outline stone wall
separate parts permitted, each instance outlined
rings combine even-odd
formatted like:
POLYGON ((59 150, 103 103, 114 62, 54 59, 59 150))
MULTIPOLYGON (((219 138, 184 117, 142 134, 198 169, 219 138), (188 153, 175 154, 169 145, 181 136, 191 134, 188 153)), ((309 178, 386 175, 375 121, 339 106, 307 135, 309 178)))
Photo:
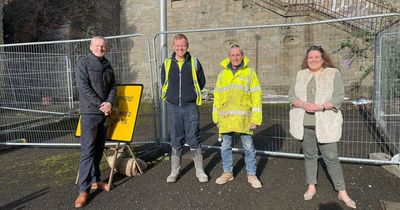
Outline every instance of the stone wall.
MULTIPOLYGON (((235 43, 241 45, 245 53, 251 61, 250 65, 257 71, 265 94, 286 94, 291 83, 296 73, 301 67, 302 60, 308 47, 313 44, 322 45, 331 55, 332 59, 340 70, 345 83, 348 95, 355 95, 350 90, 354 82, 358 81, 362 76, 359 70, 361 61, 354 61, 351 66, 346 63, 343 53, 337 50, 342 42, 350 37, 349 29, 345 30, 337 25, 319 24, 318 25, 279 27, 273 27, 265 29, 245 30, 229 30, 217 32, 187 33, 190 43, 189 52, 200 60, 204 68, 207 78, 206 88, 213 89, 217 76, 221 69, 219 63, 227 54, 230 44, 235 43)), ((319 16, 311 16, 307 15, 291 17, 284 17, 264 8, 257 6, 246 1, 233 0, 217 1, 207 0, 191 1, 181 0, 179 1, 168 1, 168 31, 195 29, 209 29, 257 25, 271 25, 275 24, 317 21, 319 16)), ((149 36, 156 34, 159 29, 159 1, 121 0, 121 30, 122 34, 139 33, 149 36)), ((369 95, 372 79, 368 78, 362 82, 362 94, 369 95)), ((147 61, 146 54, 130 54, 133 59, 147 61)), ((146 74, 138 74, 135 82, 146 81, 146 74)), ((146 68, 145 64, 137 62, 133 69, 142 69, 146 68)), ((170 45, 173 34, 168 36, 169 56, 172 52, 170 45)), ((145 47, 144 44, 138 43, 134 47, 145 47)), ((157 39, 156 45, 160 44, 157 39)))
POLYGON ((33 42, 41 41, 60 40, 87 38, 96 35, 102 35, 107 36, 120 34, 120 26, 119 21, 120 7, 119 0, 65 0, 61 1, 43 0, 6 0, 4 3, 3 16, 4 14, 4 43, 10 43, 33 42))
MULTIPOLYGON (((350 91, 356 83, 365 89, 360 92, 367 94, 372 83, 372 74, 365 75, 362 69, 363 65, 372 65, 372 53, 368 54, 367 58, 359 58, 349 61, 349 54, 348 49, 339 49, 342 44, 351 39, 350 29, 342 24, 316 24, 318 25, 274 27, 264 29, 230 30, 214 32, 208 32, 184 33, 189 37, 190 43, 189 51, 200 60, 204 67, 207 78, 207 88, 212 89, 220 69, 219 62, 226 56, 230 43, 240 44, 251 61, 250 65, 258 72, 263 89, 266 93, 277 94, 286 94, 288 87, 297 71, 301 68, 301 63, 306 49, 313 44, 322 45, 331 55, 334 62, 341 71, 347 89, 346 94, 355 95, 350 91)), ((65 0, 61 1, 41 0, 4 0, 4 43, 33 42, 40 41, 87 38, 96 35, 110 36, 112 35, 140 33, 152 39, 159 30, 159 0, 146 1, 140 0, 65 0)), ((196 1, 182 0, 167 0, 168 18, 168 30, 209 29, 232 27, 307 22, 325 19, 313 13, 305 13, 290 17, 284 17, 271 10, 255 5, 256 0, 200 0, 196 1)), ((149 68, 146 42, 141 38, 136 38, 132 40, 132 48, 127 57, 135 77, 131 82, 149 84, 149 68)), ((397 8, 400 3, 395 0, 380 0, 397 8)), ((170 41, 174 34, 169 34, 168 39, 168 48, 171 55, 170 41)), ((366 45, 361 38, 358 42, 362 45, 366 45)), ((160 42, 156 37, 156 46, 160 42)))

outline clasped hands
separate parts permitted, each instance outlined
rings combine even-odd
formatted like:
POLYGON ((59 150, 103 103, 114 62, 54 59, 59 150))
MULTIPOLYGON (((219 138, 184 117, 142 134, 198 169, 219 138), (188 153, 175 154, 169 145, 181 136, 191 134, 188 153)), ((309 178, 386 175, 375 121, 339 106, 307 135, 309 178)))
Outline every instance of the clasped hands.
POLYGON ((111 115, 112 111, 112 104, 108 102, 103 102, 100 106, 99 110, 103 112, 105 116, 111 115))
POLYGON ((333 109, 333 105, 331 102, 327 102, 324 104, 318 104, 301 101, 300 99, 297 99, 294 104, 295 106, 299 108, 303 108, 306 112, 313 113, 320 111, 330 110, 333 109))

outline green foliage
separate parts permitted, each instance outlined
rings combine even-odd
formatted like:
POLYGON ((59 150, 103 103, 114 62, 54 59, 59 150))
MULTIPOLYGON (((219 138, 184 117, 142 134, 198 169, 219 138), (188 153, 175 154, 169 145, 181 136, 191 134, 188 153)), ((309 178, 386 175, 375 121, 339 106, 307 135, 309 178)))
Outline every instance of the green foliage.
POLYGON ((353 91, 357 91, 361 88, 361 84, 364 79, 373 71, 373 67, 374 66, 370 65, 366 67, 362 66, 360 66, 359 71, 363 72, 362 73, 362 74, 358 81, 356 81, 352 83, 351 84, 350 90, 353 91))
POLYGON ((339 53, 345 51, 348 53, 344 53, 344 59, 352 59, 350 60, 357 58, 357 59, 364 58, 368 58, 368 53, 372 51, 373 50, 374 38, 372 34, 368 32, 358 32, 360 33, 355 33, 346 39, 342 40, 339 44, 339 45, 338 49, 333 52, 335 53, 339 53))
POLYGON ((364 30, 360 30, 360 31, 352 33, 348 38, 341 41, 338 46, 338 49, 332 53, 337 53, 341 55, 344 60, 348 60, 350 67, 354 61, 358 61, 358 70, 361 74, 357 81, 353 81, 350 86, 350 90, 356 92, 360 90, 362 82, 367 78, 367 76, 373 72, 373 60, 372 53, 374 49, 374 43, 375 37, 371 32, 364 30))

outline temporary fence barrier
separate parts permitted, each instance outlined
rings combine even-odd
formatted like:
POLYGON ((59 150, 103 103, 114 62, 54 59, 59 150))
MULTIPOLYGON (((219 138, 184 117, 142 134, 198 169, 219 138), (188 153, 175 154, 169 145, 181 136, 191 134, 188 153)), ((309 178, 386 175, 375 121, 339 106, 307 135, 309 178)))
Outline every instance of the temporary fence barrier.
MULTIPOLYGON (((398 33, 400 29, 394 20, 399 19, 399 14, 375 15, 329 20, 282 24, 273 24, 253 26, 182 30, 160 32, 153 37, 154 51, 154 61, 158 54, 156 44, 159 37, 164 34, 171 35, 182 33, 187 34, 190 44, 189 52, 199 60, 204 68, 207 80, 206 88, 211 90, 214 88, 218 73, 223 68, 219 66, 219 61, 226 57, 230 46, 238 43, 250 59, 250 64, 257 72, 262 88, 265 100, 263 107, 263 124, 255 131, 254 138, 255 147, 258 153, 276 156, 297 157, 303 157, 300 142, 292 137, 289 132, 289 118, 288 114, 290 107, 286 97, 291 84, 302 63, 307 48, 312 45, 321 45, 330 56, 339 70, 345 85, 345 100, 341 108, 344 117, 343 132, 339 147, 339 153, 341 161, 382 164, 400 164, 399 159, 374 160, 370 159, 370 153, 385 153, 389 158, 399 154, 400 146, 398 131, 394 133, 388 133, 388 129, 381 129, 381 124, 375 116, 374 109, 380 102, 373 98, 377 95, 374 91, 375 83, 379 84, 388 83, 383 78, 379 79, 376 74, 392 71, 394 67, 399 65, 398 54, 393 52, 399 48, 399 39, 397 35, 389 44, 381 45, 379 49, 389 53, 381 54, 379 58, 389 63, 378 67, 376 47, 379 41, 376 29, 370 31, 357 25, 361 22, 380 22, 391 23, 384 26, 391 33, 398 33)), ((210 149, 220 149, 220 145, 217 141, 217 128, 213 125, 211 117, 212 103, 206 103, 200 107, 201 117, 201 131, 202 147, 210 149)), ((390 95, 385 100, 390 101, 390 108, 399 99, 398 95, 391 93, 385 93, 390 95)), ((396 126, 399 118, 397 114, 385 123, 389 123, 386 127, 396 126)), ((394 86, 399 77, 397 74, 389 76, 394 86)), ((234 151, 240 151, 240 141, 236 138, 234 151)), ((155 64, 156 70, 161 65, 160 61, 155 64)), ((383 30, 380 37, 388 36, 383 30)), ((392 91, 397 89, 393 86, 392 91)))
MULTIPOLYGON (((90 39, 60 41, 16 44, 0 45, 0 79, 1 83, 0 96, 0 144, 10 145, 75 146, 80 144, 74 137, 79 111, 77 91, 75 81, 75 64, 79 58, 89 53, 90 39)), ((156 116, 154 111, 153 90, 152 86, 154 82, 150 62, 150 46, 147 38, 140 34, 131 34, 133 35, 107 37, 107 51, 106 56, 111 62, 119 84, 147 83, 143 92, 144 96, 141 104, 133 143, 156 143, 156 116), (149 63, 139 63, 136 55, 144 56, 149 63)))
MULTIPOLYGON (((302 157, 299 141, 292 138, 289 133, 287 93, 296 73, 301 67, 301 63, 307 48, 314 44, 323 46, 339 69, 345 84, 346 99, 342 107, 344 117, 343 134, 339 146, 341 160, 356 162, 384 164, 400 164, 397 160, 369 160, 369 153, 384 153, 392 157, 399 153, 400 139, 395 129, 398 121, 398 109, 394 105, 400 96, 393 93, 399 75, 388 74, 400 64, 395 52, 398 47, 398 36, 388 35, 400 31, 398 24, 390 25, 378 34, 374 30, 370 31, 357 27, 357 21, 368 19, 390 19, 400 14, 390 14, 284 24, 275 24, 252 26, 159 32, 153 38, 151 51, 148 39, 139 34, 111 37, 106 37, 109 50, 107 56, 114 67, 119 83, 143 83, 145 99, 140 106, 137 127, 134 137, 134 143, 156 143, 159 139, 159 125, 167 125, 167 121, 159 122, 159 90, 161 86, 159 79, 161 59, 157 59, 158 52, 156 42, 161 34, 186 33, 190 41, 190 51, 201 63, 206 73, 208 94, 212 93, 217 76, 220 70, 219 61, 226 57, 230 44, 239 44, 251 61, 250 66, 254 67, 259 77, 264 95, 263 124, 255 131, 254 140, 258 153, 277 156, 302 157), (394 111, 383 111, 383 108, 389 108, 394 111), (147 56, 148 63, 144 62, 147 56), (379 87, 379 92, 374 88, 379 87)), ((0 93, 0 127, 0 144, 11 145, 54 145, 59 146, 78 145, 73 136, 75 130, 79 111, 77 93, 74 77, 74 66, 78 58, 88 53, 90 39, 81 40, 2 45, 0 47, 0 79, 2 86, 0 93)), ((217 139, 217 129, 211 120, 212 100, 200 107, 202 144, 204 148, 220 149, 217 139)), ((235 138, 234 145, 240 145, 239 141, 235 138)), ((241 151, 238 147, 233 150, 241 151)))

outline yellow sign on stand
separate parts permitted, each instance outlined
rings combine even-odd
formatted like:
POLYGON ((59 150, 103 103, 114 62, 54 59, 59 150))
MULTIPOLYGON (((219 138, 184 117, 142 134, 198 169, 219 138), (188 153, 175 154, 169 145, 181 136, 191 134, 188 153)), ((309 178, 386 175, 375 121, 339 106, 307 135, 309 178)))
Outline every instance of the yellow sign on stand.
MULTIPOLYGON (((116 98, 115 104, 113 106, 113 110, 111 116, 107 120, 108 131, 107 134, 107 140, 116 141, 127 142, 131 142, 133 135, 137 117, 143 89, 143 85, 139 84, 133 84, 131 85, 117 85, 116 98)), ((80 127, 80 119, 76 131, 76 136, 80 136, 81 132, 80 127)))

